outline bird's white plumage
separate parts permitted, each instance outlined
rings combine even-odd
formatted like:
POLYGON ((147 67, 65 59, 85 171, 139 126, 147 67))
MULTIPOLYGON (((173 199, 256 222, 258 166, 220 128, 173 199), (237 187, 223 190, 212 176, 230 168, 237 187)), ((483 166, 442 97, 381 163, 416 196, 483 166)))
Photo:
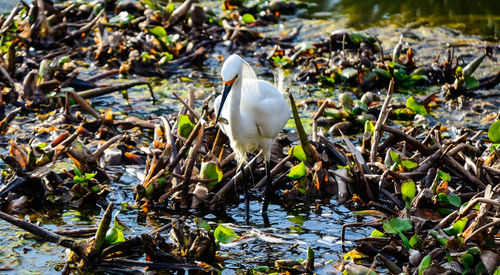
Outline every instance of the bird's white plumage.
MULTIPOLYGON (((224 81, 229 81, 237 76, 234 82, 222 109, 220 117, 227 120, 227 124, 219 123, 222 130, 229 138, 231 147, 235 151, 237 160, 239 165, 246 162, 246 152, 254 153, 262 148, 266 160, 270 160, 272 140, 281 130, 289 119, 291 113, 289 105, 279 90, 269 82, 257 79, 255 73, 251 67, 240 57, 236 55, 231 55, 224 63, 221 71, 221 75, 224 81)), ((215 100, 214 107, 216 113, 220 110, 221 96, 218 96, 215 100)))

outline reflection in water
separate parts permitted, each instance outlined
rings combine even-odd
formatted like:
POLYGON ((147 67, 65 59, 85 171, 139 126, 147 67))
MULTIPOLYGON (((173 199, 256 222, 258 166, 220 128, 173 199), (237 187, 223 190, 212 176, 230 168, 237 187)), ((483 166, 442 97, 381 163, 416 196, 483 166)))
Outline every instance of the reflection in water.
MULTIPOLYGON (((404 1, 384 0, 315 0, 314 2, 319 5, 311 10, 313 12, 320 12, 327 11, 331 12, 333 16, 340 16, 345 19, 348 26, 358 28, 365 28, 390 22, 395 24, 416 26, 421 25, 441 26, 443 25, 455 28, 470 34, 481 34, 487 39, 499 40, 500 34, 500 6, 496 0, 478 0, 474 1, 464 0, 408 0, 404 1)), ((314 17, 314 13, 310 16, 314 17)))

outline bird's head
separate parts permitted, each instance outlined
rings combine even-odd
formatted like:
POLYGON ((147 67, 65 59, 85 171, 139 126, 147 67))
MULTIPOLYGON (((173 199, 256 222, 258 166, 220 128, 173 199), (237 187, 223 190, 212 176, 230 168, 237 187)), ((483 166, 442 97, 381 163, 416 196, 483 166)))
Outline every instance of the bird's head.
POLYGON ((218 122, 223 106, 231 89, 231 88, 239 76, 241 72, 244 61, 240 56, 234 54, 226 58, 221 70, 221 75, 224 88, 221 101, 220 106, 218 113, 216 117, 216 122, 218 122))

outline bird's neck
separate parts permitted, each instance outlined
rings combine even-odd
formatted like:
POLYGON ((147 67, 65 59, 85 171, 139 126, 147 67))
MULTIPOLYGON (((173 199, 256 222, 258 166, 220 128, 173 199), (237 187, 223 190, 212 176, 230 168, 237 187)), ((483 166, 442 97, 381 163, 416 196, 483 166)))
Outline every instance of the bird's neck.
POLYGON ((242 89, 242 79, 238 78, 233 85, 231 94, 231 98, 230 107, 231 105, 230 114, 231 124, 236 125, 240 122, 241 114, 240 109, 240 105, 242 89))

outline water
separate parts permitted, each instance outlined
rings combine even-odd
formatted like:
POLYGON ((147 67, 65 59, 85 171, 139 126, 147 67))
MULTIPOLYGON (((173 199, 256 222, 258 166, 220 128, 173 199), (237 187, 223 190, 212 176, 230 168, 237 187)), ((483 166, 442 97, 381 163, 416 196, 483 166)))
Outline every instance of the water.
POLYGON ((349 0, 317 0, 312 2, 317 5, 311 8, 304 16, 328 18, 331 19, 344 21, 347 26, 362 29, 374 26, 386 26, 390 24, 394 24, 398 26, 416 27, 421 26, 445 26, 456 29, 468 34, 478 34, 489 40, 498 40, 500 37, 500 6, 496 0, 477 0, 475 1, 463 0, 452 1, 448 0, 414 0, 404 1, 382 0, 367 0, 363 1, 349 0))

